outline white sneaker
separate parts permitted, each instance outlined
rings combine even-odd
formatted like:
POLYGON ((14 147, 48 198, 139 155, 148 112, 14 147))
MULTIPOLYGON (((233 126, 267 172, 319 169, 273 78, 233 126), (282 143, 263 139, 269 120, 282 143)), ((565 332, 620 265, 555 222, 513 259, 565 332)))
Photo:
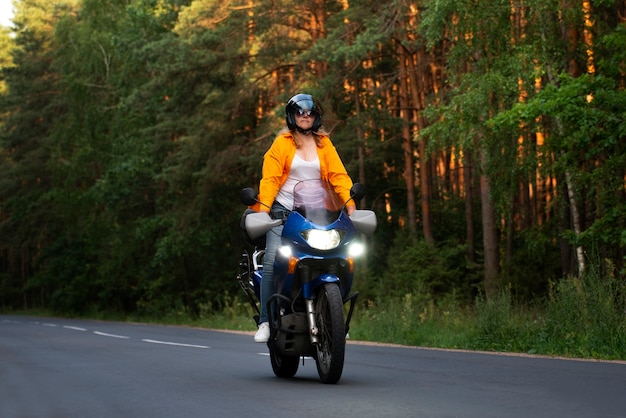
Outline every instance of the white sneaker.
POLYGON ((264 323, 259 324, 258 330, 255 335, 254 337, 254 341, 258 343, 265 343, 269 340, 270 332, 269 323, 267 322, 262 322, 264 323))

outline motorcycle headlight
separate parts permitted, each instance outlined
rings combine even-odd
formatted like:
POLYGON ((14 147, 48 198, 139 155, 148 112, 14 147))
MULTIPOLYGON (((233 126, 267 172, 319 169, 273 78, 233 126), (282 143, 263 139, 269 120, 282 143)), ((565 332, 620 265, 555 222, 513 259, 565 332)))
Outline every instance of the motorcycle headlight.
POLYGON ((359 242, 355 242, 349 245, 348 251, 349 255, 353 257, 358 257, 364 254, 365 250, 365 246, 361 243, 359 242))
POLYGON ((278 251, 279 254, 286 258, 290 258, 292 254, 292 250, 290 246, 280 246, 277 251, 278 251))
POLYGON ((336 248, 340 243, 341 239, 341 235, 339 231, 334 229, 330 230, 323 230, 311 229, 302 232, 302 235, 307 242, 309 246, 316 249, 323 250, 330 250, 336 248))

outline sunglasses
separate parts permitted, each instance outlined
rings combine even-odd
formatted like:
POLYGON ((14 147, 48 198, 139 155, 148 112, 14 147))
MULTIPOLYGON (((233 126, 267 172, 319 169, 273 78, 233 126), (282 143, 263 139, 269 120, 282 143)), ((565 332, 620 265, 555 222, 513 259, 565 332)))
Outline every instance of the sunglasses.
POLYGON ((314 110, 304 110, 300 108, 298 108, 296 112, 298 116, 303 116, 305 115, 310 117, 314 112, 312 111, 314 110))

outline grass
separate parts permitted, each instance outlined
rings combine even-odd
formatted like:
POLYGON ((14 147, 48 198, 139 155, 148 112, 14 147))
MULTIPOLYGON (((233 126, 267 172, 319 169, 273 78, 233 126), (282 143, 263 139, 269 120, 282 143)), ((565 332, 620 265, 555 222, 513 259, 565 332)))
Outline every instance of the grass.
MULTIPOLYGON (((351 340, 357 340, 429 347, 537 354, 556 356, 613 360, 626 360, 626 282, 613 275, 588 274, 584 279, 568 278, 553 283, 547 297, 532 304, 516 303, 508 290, 489 300, 479 299, 471 306, 461 306, 453 302, 436 302, 424 295, 408 294, 400 298, 382 298, 376 301, 361 301, 354 314, 350 330, 351 340)), ((252 310, 245 301, 234 298, 228 307, 191 322, 187 319, 187 324, 211 328, 252 331, 255 327, 252 319, 252 310)))
POLYGON ((623 281, 610 276, 601 278, 591 275, 584 279, 568 278, 553 284, 549 297, 542 301, 529 306, 514 303, 509 292, 503 292, 491 300, 478 299, 473 307, 439 306, 432 301, 420 302, 420 298, 410 294, 399 300, 388 300, 370 304, 355 317, 350 332, 353 339, 403 344, 416 346, 540 354, 556 356, 614 360, 626 360, 626 285, 623 281))
MULTIPOLYGON (((356 340, 428 347, 536 354, 555 356, 613 360, 626 360, 626 283, 613 275, 591 274, 582 279, 569 278, 554 282, 547 297, 531 305, 515 303, 508 290, 489 300, 479 299, 471 306, 437 302, 426 296, 418 294, 408 294, 400 298, 381 298, 375 301, 361 301, 354 314, 350 330, 351 339, 356 340)), ((216 312, 204 307, 194 319, 183 309, 179 308, 165 314, 141 316, 122 316, 114 314, 93 313, 85 316, 94 319, 117 320, 245 331, 252 331, 256 328, 252 319, 252 309, 243 298, 233 297, 221 311, 216 312)), ((46 315, 45 311, 19 313, 37 315, 46 315)))
MULTIPOLYGON (((555 356, 614 360, 626 360, 626 283, 612 276, 590 275, 584 279, 568 278, 552 284, 550 294, 545 299, 530 305, 515 303, 510 292, 505 291, 490 300, 478 299, 473 306, 460 306, 454 303, 438 303, 422 295, 407 294, 403 298, 361 302, 354 314, 350 330, 351 339, 356 340, 400 344, 414 346, 550 355, 555 356)), ((247 303, 234 299, 228 308, 187 324, 209 328, 251 331, 255 329, 252 319, 252 312, 247 303)))

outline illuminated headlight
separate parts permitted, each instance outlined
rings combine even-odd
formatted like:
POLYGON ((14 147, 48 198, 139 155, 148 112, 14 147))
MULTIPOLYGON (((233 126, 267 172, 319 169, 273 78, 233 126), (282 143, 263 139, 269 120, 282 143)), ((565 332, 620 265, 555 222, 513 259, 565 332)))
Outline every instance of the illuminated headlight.
POLYGON ((323 250, 330 250, 336 248, 340 244, 341 238, 339 231, 335 230, 322 230, 311 229, 302 232, 303 237, 311 247, 316 249, 323 250))
POLYGON ((292 250, 290 246, 282 246, 278 248, 278 253, 284 257, 287 258, 291 257, 292 253, 292 250))
POLYGON ((350 244, 348 251, 349 255, 352 257, 358 257, 365 253, 365 246, 361 243, 357 242, 353 242, 355 243, 350 244))

